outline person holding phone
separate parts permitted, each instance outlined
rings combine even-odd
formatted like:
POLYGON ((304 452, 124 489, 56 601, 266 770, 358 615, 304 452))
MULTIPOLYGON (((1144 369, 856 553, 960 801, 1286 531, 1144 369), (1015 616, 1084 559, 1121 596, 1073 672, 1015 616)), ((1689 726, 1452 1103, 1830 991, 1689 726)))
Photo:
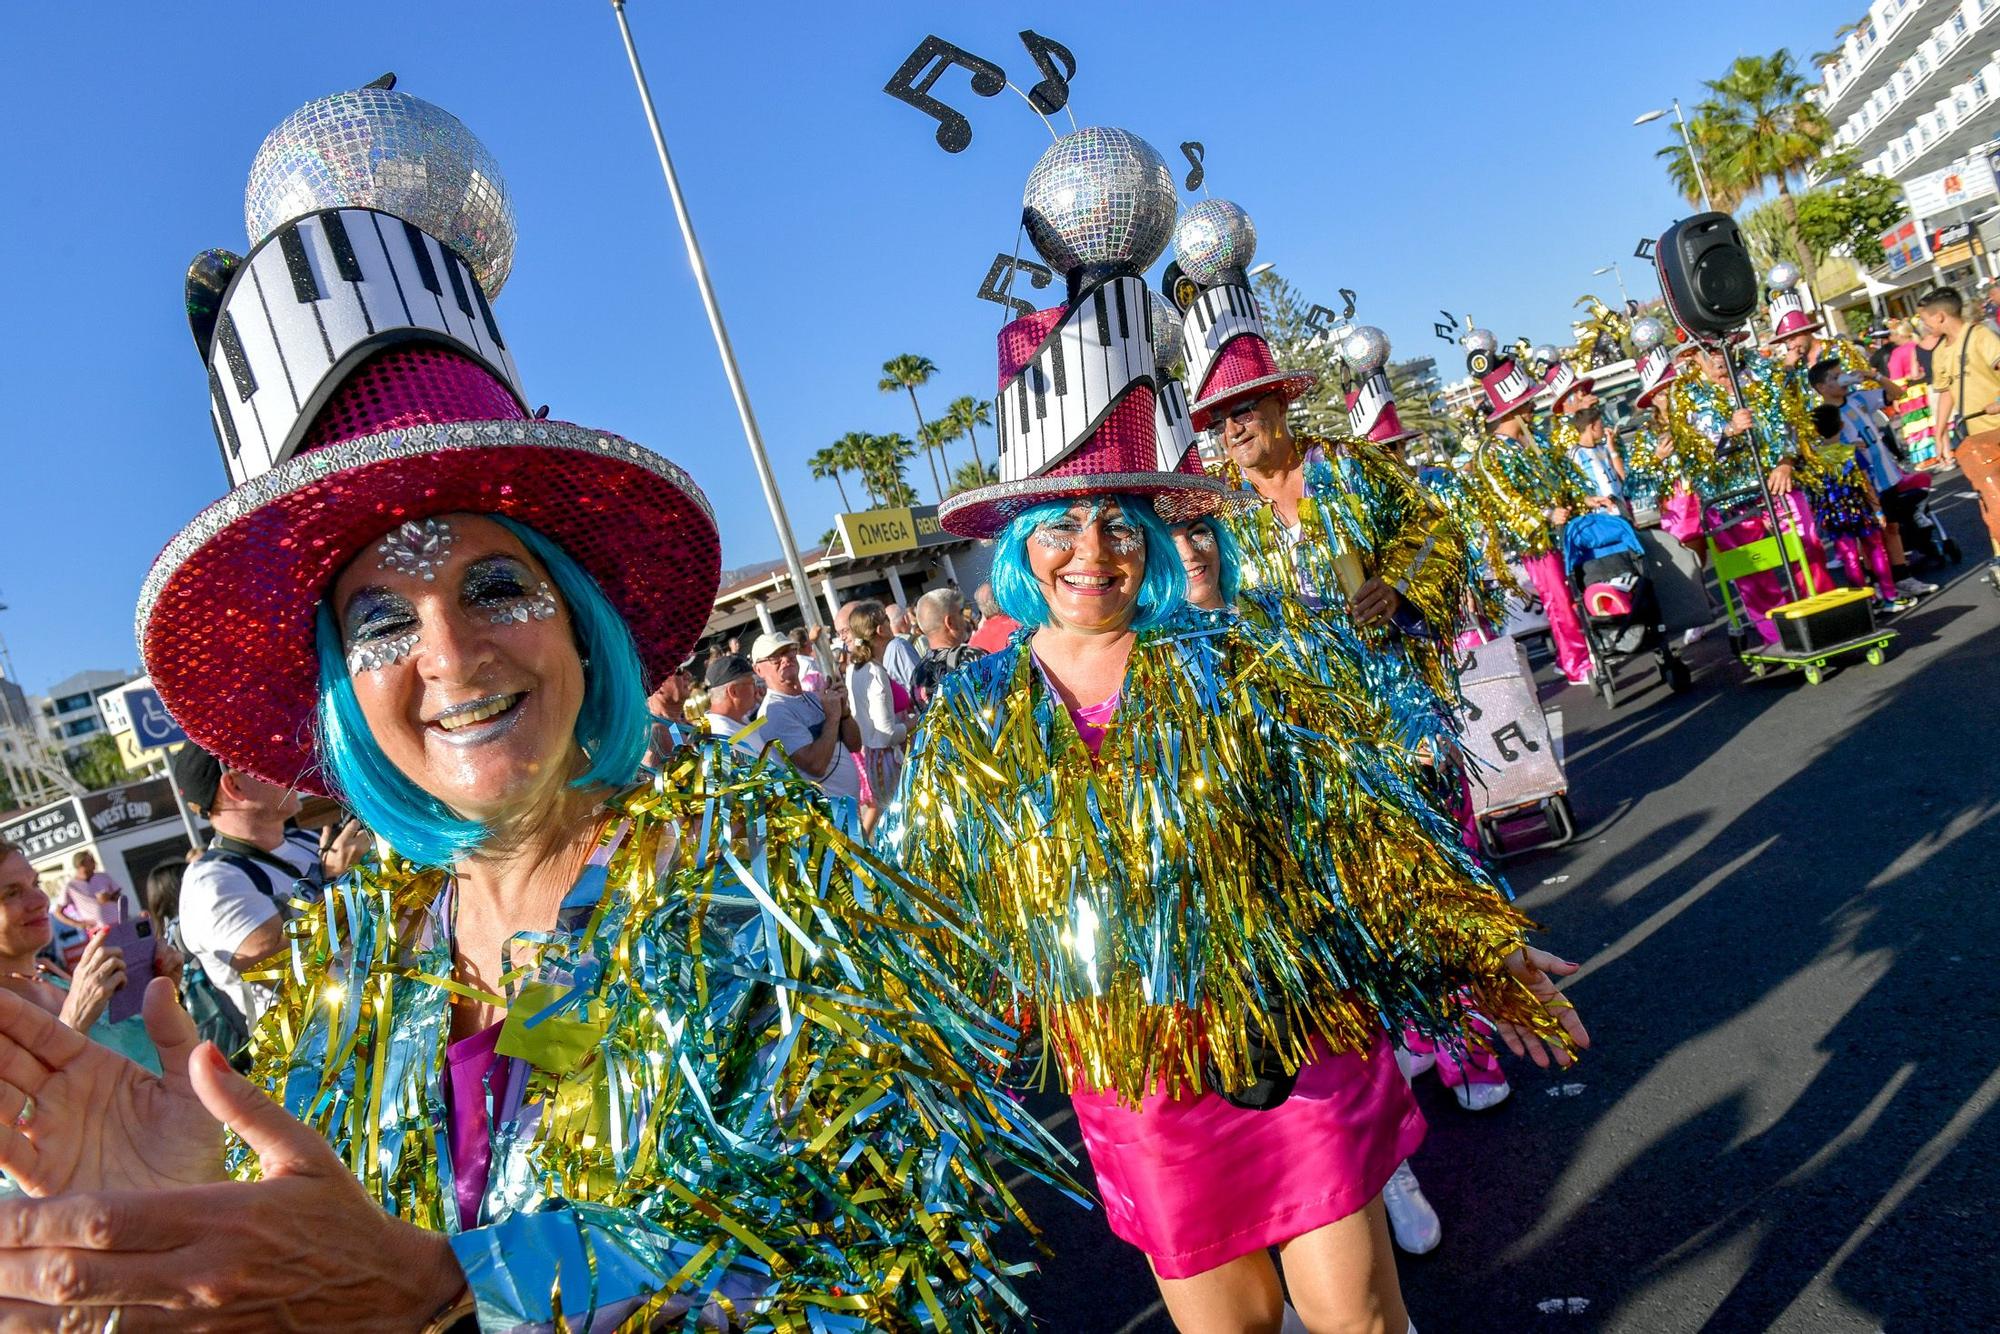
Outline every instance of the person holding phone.
POLYGON ((128 972, 126 952, 111 935, 115 929, 134 935, 144 923, 127 923, 123 928, 95 927, 73 971, 66 975, 37 954, 50 943, 54 927, 49 901, 24 853, 14 845, 0 840, 0 987, 57 1017, 64 1025, 158 1073, 159 1058, 133 1006, 129 1014, 115 1019, 109 1013, 114 1002, 135 979, 132 996, 135 1001, 152 975, 165 976, 179 984, 180 956, 167 942, 145 937, 154 946, 150 972, 136 979, 128 972))

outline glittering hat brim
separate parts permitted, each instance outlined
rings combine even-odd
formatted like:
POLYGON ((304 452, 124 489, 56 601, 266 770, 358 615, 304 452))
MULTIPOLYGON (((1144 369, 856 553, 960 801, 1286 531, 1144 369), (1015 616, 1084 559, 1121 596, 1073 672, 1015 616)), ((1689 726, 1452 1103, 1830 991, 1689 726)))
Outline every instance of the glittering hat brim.
POLYGON ((712 512, 702 492, 678 466, 645 448, 604 432, 557 421, 509 420, 416 426, 365 436, 306 452, 239 487, 201 513, 167 545, 144 582, 135 617, 142 656, 166 707, 190 738, 236 769, 316 795, 328 791, 317 765, 312 729, 320 682, 315 636, 318 605, 346 564, 398 523, 446 513, 500 514, 534 529, 559 546, 593 577, 634 635, 649 686, 666 677, 687 656, 709 618, 720 575, 720 544, 712 512))
POLYGON ((1236 492, 1220 479, 1185 473, 1150 471, 1129 473, 1093 473, 1045 476, 994 484, 948 497, 939 509, 939 525, 958 536, 977 539, 995 538, 1021 512, 1043 502, 1116 494, 1135 494, 1150 497, 1162 520, 1175 524, 1240 503, 1236 492))
POLYGON ((1288 404, 1314 392, 1319 382, 1315 372, 1302 371, 1282 371, 1243 382, 1217 392, 1191 405, 1190 418, 1196 430, 1207 430, 1211 423, 1209 419, 1215 409, 1248 397, 1259 397, 1274 390, 1282 395, 1288 404))

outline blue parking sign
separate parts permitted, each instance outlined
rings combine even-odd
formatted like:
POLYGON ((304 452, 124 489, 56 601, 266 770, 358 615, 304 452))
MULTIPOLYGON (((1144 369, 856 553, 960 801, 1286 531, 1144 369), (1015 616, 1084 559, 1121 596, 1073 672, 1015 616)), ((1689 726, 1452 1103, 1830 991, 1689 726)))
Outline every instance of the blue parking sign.
POLYGON ((127 686, 120 692, 133 728, 135 742, 140 749, 153 749, 180 743, 187 739, 186 734, 172 718, 165 708, 158 693, 148 684, 136 683, 127 686))

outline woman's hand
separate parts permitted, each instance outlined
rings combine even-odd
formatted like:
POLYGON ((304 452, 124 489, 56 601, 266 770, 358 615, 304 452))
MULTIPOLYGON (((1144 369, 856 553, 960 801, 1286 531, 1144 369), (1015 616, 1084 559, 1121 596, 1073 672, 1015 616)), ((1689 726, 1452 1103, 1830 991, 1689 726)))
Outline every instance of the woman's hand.
POLYGON ((70 980, 70 988, 61 1009, 61 1021, 79 1033, 87 1032, 104 1012, 112 995, 125 984, 125 967, 122 949, 107 943, 106 933, 101 929, 92 932, 70 980))
MULTIPOLYGON (((389 1217, 378 1207, 321 1138, 233 1071, 212 1043, 179 1052, 198 1108, 238 1133, 258 1158, 262 1181, 82 1193, 0 1204, 0 1327, 105 1328, 114 1318, 123 1330, 251 1331, 271 1329, 408 1330, 420 1327, 464 1290, 465 1277, 444 1237, 389 1217)), ((156 998, 148 994, 149 1026, 156 998)))
MULTIPOLYGON (((1590 1038, 1573 1004, 1560 993, 1554 978, 1574 973, 1580 965, 1567 961, 1547 952, 1525 946, 1512 951, 1504 961, 1509 975, 1533 994, 1544 1010, 1553 1014, 1574 1047, 1586 1050, 1590 1045, 1590 1038)), ((1545 1069, 1552 1061, 1559 1067, 1569 1067, 1574 1058, 1560 1046, 1513 1023, 1497 1022, 1495 1028, 1514 1055, 1528 1057, 1545 1069)))
POLYGON ((1753 416, 1747 408, 1738 408, 1733 412, 1729 422, 1727 434, 1731 436, 1738 436, 1750 433, 1753 427, 1753 416))
POLYGON ((199 1039, 192 1022, 175 1002, 173 984, 161 977, 148 987, 144 1003, 145 1026, 159 1053, 163 1074, 157 1077, 18 996, 0 992, 0 1166, 31 1196, 45 1197, 81 1191, 153 1189, 218 1181, 222 1176, 222 1127, 197 1098, 187 1067, 199 1039))
POLYGON ((1775 496, 1784 496, 1793 489, 1793 469, 1791 464, 1788 462, 1777 465, 1768 476, 1767 481, 1771 493, 1775 496))

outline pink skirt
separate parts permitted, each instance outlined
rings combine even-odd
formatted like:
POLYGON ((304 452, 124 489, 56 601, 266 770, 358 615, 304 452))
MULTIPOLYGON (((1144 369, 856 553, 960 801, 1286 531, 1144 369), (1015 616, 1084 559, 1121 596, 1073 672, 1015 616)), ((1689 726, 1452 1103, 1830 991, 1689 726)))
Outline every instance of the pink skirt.
POLYGON ((1273 1110, 1240 1110, 1213 1092, 1175 1099, 1151 1093, 1137 1111, 1120 1104, 1115 1094, 1078 1089, 1071 1096, 1112 1232, 1146 1253, 1161 1278, 1187 1278, 1358 1213, 1379 1194, 1395 1168, 1421 1144, 1426 1126, 1385 1038, 1379 1035, 1370 1053, 1324 1054, 1304 1067, 1291 1098, 1273 1110))

